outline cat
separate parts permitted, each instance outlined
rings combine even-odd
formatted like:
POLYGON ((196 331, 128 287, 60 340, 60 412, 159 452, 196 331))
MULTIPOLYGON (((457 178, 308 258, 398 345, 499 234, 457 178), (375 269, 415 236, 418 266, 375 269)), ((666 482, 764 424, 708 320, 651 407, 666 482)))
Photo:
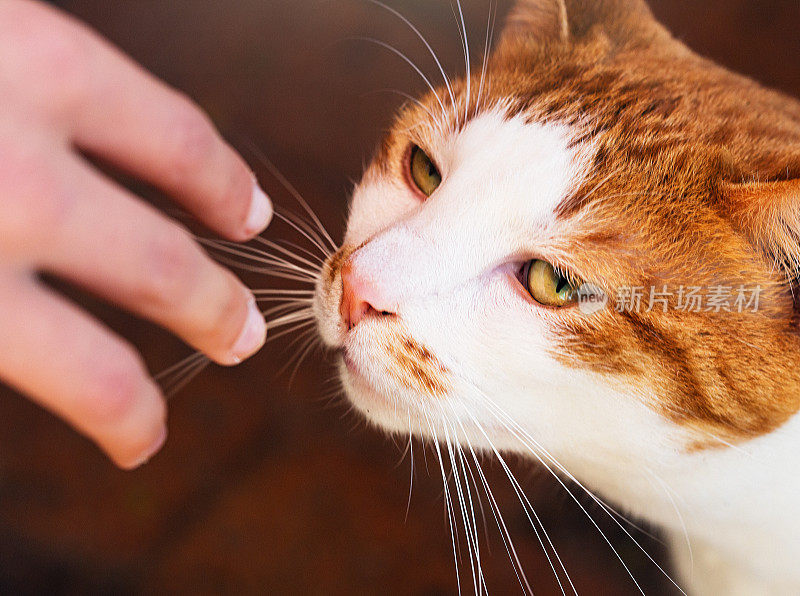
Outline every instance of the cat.
POLYGON ((685 593, 696 595, 800 594, 800 313, 800 103, 696 56, 656 21, 644 0, 517 0, 485 67, 438 87, 403 107, 353 194, 344 243, 326 262, 317 280, 313 308, 322 340, 340 354, 340 375, 349 402, 379 429, 461 447, 463 453, 521 453, 598 495, 594 502, 609 511, 610 505, 662 528, 669 541, 675 579, 685 593))

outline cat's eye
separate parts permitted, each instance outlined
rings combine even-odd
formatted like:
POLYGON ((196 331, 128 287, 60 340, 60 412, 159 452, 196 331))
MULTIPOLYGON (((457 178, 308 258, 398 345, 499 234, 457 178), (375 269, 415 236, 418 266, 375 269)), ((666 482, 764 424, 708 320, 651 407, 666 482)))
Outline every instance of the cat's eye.
POLYGON ((442 183, 442 178, 441 174, 432 160, 420 147, 414 146, 411 150, 409 168, 410 176, 413 182, 419 190, 428 198, 438 187, 442 183))
POLYGON ((545 306, 562 307, 576 303, 578 299, 578 287, 566 277, 557 271, 549 262, 541 260, 532 260, 527 264, 523 279, 526 288, 534 300, 545 306))

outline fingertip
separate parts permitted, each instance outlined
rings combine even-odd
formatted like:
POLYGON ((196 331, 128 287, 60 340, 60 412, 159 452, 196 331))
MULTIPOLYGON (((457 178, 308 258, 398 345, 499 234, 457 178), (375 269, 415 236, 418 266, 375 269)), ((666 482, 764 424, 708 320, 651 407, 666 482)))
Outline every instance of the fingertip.
POLYGON ((271 222, 273 215, 273 206, 271 201, 267 194, 263 191, 256 180, 254 178, 249 208, 245 223, 245 233, 248 238, 256 235, 262 232, 271 222))
POLYGON ((266 341, 267 329, 265 318, 259 309, 255 299, 251 299, 248 303, 247 314, 244 326, 233 346, 230 359, 226 364, 235 365, 259 351, 266 341))
POLYGON ((140 454, 136 457, 128 461, 120 461, 116 464, 122 469, 128 471, 132 471, 142 466, 152 459, 162 448, 166 441, 168 433, 166 425, 163 425, 152 444, 140 454))

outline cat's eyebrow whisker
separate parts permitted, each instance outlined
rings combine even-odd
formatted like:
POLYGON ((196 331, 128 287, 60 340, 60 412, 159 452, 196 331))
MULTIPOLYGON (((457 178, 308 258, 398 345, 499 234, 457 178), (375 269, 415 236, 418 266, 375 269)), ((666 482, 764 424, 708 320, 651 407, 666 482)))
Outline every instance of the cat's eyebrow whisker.
MULTIPOLYGON (((417 99, 411 95, 402 91, 395 89, 380 89, 364 94, 364 96, 381 93, 392 93, 398 95, 411 102, 425 112, 430 117, 432 121, 438 123, 438 119, 430 109, 417 99)), ((404 132, 408 132, 419 126, 420 122, 411 127, 404 129, 404 132)))
POLYGON ((399 50, 393 46, 389 44, 373 38, 365 37, 356 37, 355 40, 370 42, 380 46, 390 51, 401 58, 414 69, 417 74, 422 78, 436 99, 443 114, 447 112, 440 96, 428 78, 412 60, 399 50))
POLYGON ((486 72, 488 65, 490 50, 493 38, 497 11, 497 5, 495 0, 489 0, 489 13, 487 19, 487 23, 482 65, 479 86, 475 107, 476 113, 481 107, 481 101, 484 89, 486 72))
POLYGON ((469 119, 469 109, 471 97, 471 64, 467 30, 462 7, 461 0, 456 0, 460 22, 459 30, 461 34, 464 53, 466 81, 466 94, 464 120, 465 125, 469 119))
MULTIPOLYGON (((398 11, 378 0, 366 0, 385 9, 393 14, 403 21, 415 34, 422 42, 434 60, 443 79, 451 102, 456 120, 458 117, 455 96, 453 90, 451 81, 444 68, 440 60, 428 41, 414 24, 398 11)), ((444 108, 439 101, 443 113, 444 108)))

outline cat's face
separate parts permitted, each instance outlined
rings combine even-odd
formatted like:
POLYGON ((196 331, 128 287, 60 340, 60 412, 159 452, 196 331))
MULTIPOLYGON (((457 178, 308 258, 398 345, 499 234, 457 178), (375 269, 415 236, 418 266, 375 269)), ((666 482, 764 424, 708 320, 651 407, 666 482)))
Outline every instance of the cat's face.
POLYGON ((750 206, 761 200, 763 189, 744 180, 783 180, 799 154, 786 148, 792 132, 764 119, 765 112, 783 110, 778 97, 697 58, 667 36, 638 1, 565 3, 574 20, 566 23, 558 11, 548 12, 549 0, 521 1, 487 70, 432 93, 402 111, 354 193, 344 244, 328 261, 317 284, 315 311, 323 340, 341 352, 340 373, 348 398, 368 419, 389 430, 518 451, 544 449, 564 459, 624 464, 626 456, 665 457, 762 435, 782 425, 800 406, 797 365, 800 353, 792 291, 782 268, 791 257, 783 245, 762 241, 750 206), (593 285, 592 297, 608 300, 604 308, 587 308, 576 290, 583 282, 593 285))

